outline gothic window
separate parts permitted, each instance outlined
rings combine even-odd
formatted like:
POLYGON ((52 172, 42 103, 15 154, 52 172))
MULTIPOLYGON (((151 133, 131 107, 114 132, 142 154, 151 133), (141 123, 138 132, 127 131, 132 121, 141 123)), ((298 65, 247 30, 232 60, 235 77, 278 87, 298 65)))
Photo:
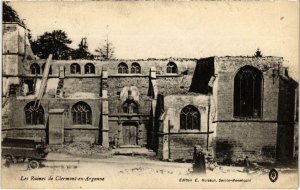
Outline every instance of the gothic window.
POLYGON ((31 125, 45 124, 44 123, 44 111, 41 105, 38 107, 34 105, 35 103, 36 102, 31 102, 27 104, 24 109, 25 113, 25 116, 26 124, 31 125))
POLYGON ((133 64, 132 62, 131 69, 131 73, 136 73, 137 74, 141 73, 141 68, 139 64, 135 62, 133 64))
POLYGON ((40 67, 37 63, 34 63, 30 66, 31 74, 40 74, 40 67))
POLYGON ((249 66, 244 66, 246 67, 241 68, 236 75, 234 81, 234 116, 241 117, 260 117, 261 115, 261 107, 262 103, 261 99, 262 95, 262 73, 257 69, 253 67, 249 66))
POLYGON ((83 102, 77 102, 72 108, 72 112, 73 124, 92 124, 92 112, 90 106, 83 102))
POLYGON ((173 62, 169 62, 167 65, 167 73, 177 73, 177 65, 173 62))
POLYGON ((118 65, 118 73, 123 73, 124 74, 128 73, 128 67, 126 63, 122 62, 118 65))
POLYGON ((80 74, 81 72, 80 65, 76 63, 72 63, 74 64, 71 64, 70 69, 71 74, 80 74))
POLYGON ((180 129, 189 130, 200 130, 200 114, 197 108, 191 105, 189 105, 185 107, 181 110, 180 117, 180 129))
POLYGON ((133 113, 137 114, 138 112, 138 107, 137 103, 132 100, 127 100, 123 105, 123 112, 129 114, 135 114, 133 113))
MULTIPOLYGON (((44 71, 46 63, 45 62, 42 66, 42 73, 44 73, 44 71)), ((53 74, 52 73, 52 67, 50 65, 49 71, 49 75, 53 74)))
POLYGON ((92 63, 88 63, 84 66, 85 72, 85 74, 95 74, 95 67, 92 63))

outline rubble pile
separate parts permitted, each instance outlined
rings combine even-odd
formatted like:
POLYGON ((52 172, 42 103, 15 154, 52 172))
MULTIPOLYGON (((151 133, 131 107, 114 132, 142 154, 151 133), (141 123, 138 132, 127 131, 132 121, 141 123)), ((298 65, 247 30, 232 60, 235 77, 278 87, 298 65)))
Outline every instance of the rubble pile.
POLYGON ((111 157, 111 152, 109 148, 106 148, 100 145, 89 143, 91 142, 72 142, 74 143, 65 144, 61 146, 49 146, 49 151, 51 152, 62 153, 80 156, 85 157, 93 157, 100 158, 111 157))

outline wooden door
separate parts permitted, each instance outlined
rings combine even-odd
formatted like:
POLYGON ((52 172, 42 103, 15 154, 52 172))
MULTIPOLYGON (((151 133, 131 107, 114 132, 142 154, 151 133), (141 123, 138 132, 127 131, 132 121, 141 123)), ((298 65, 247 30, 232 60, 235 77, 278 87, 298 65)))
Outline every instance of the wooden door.
POLYGON ((122 131, 123 133, 123 144, 126 145, 136 145, 137 137, 137 128, 135 124, 131 123, 125 123, 124 122, 122 131))

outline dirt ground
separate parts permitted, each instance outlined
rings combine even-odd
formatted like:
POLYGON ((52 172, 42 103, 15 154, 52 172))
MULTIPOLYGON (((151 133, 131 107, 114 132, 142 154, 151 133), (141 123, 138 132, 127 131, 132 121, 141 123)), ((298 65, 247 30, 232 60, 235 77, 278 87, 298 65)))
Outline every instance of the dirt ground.
POLYGON ((213 170, 207 169, 205 175, 196 174, 192 172, 192 163, 180 163, 154 160, 146 157, 138 156, 113 156, 106 158, 95 158, 82 157, 61 153, 50 153, 47 158, 49 160, 61 160, 61 162, 44 162, 42 167, 32 170, 27 170, 27 163, 19 163, 13 164, 9 167, 5 167, 2 163, 2 187, 9 188, 24 188, 28 189, 37 188, 109 188, 211 188, 209 187, 228 188, 258 188, 287 187, 292 188, 297 186, 297 178, 298 180, 297 170, 290 168, 278 168, 278 180, 274 183, 269 180, 269 169, 263 168, 256 171, 245 172, 243 167, 225 166, 216 166, 213 170))

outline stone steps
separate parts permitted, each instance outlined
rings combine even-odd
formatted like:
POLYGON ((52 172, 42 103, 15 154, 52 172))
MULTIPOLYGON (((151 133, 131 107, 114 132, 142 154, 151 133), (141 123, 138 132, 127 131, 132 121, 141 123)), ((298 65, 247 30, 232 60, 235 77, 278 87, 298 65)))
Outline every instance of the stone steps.
POLYGON ((113 149, 112 151, 114 155, 129 155, 133 156, 135 155, 152 156, 156 156, 156 153, 151 150, 147 149, 143 147, 144 148, 139 147, 136 147, 132 148, 121 148, 113 149))

